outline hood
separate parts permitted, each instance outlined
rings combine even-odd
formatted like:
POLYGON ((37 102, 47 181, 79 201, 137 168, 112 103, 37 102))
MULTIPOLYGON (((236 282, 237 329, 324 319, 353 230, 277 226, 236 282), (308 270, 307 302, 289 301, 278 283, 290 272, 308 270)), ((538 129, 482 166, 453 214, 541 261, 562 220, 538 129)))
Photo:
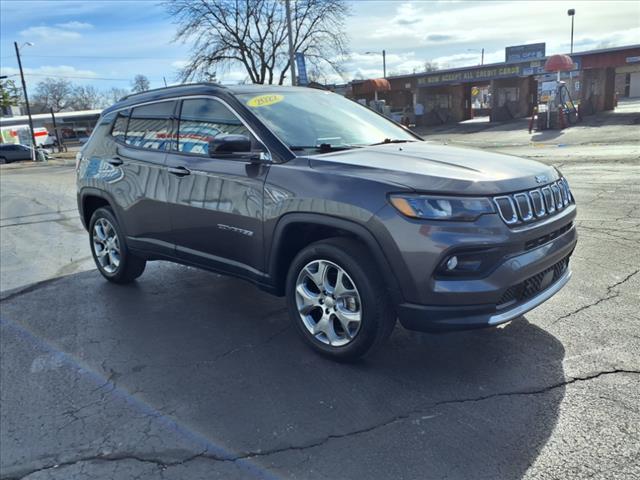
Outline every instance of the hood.
POLYGON ((426 142, 415 142, 402 144, 387 144, 316 155, 309 157, 311 168, 335 170, 337 174, 350 175, 403 186, 418 191, 457 194, 476 194, 491 195, 535 188, 555 180, 560 176, 554 168, 538 162, 517 157, 468 148, 454 147, 426 142))

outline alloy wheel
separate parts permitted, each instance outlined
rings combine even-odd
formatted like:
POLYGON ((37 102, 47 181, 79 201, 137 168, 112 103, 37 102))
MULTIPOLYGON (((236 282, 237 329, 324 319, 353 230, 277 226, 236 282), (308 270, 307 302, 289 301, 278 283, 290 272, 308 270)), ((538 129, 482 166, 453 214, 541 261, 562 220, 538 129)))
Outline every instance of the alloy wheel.
POLYGON ((296 303, 299 315, 306 329, 318 340, 328 345, 337 347, 346 345, 353 341, 360 329, 362 317, 362 307, 360 295, 354 282, 344 269, 338 265, 327 260, 314 260, 306 265, 299 273, 296 283, 296 303))
POLYGON ((121 253, 119 239, 116 230, 109 220, 105 218, 99 218, 95 223, 93 229, 93 239, 92 244, 95 255, 102 269, 109 274, 114 274, 120 265, 121 259, 121 253))

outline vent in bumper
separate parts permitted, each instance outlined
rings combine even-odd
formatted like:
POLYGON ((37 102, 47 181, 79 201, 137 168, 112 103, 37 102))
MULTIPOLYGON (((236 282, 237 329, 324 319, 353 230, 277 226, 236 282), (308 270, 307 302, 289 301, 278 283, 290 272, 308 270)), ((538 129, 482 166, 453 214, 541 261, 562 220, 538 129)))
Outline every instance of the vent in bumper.
POLYGON ((567 270, 569 263, 569 255, 552 266, 518 284, 507 289, 499 301, 497 308, 501 309, 529 299, 535 296, 557 281, 567 270))
POLYGON ((563 177, 558 181, 540 188, 524 192, 520 192, 509 195, 494 197, 494 202, 502 219, 507 225, 512 226, 527 223, 556 214, 574 202, 568 183, 563 177))

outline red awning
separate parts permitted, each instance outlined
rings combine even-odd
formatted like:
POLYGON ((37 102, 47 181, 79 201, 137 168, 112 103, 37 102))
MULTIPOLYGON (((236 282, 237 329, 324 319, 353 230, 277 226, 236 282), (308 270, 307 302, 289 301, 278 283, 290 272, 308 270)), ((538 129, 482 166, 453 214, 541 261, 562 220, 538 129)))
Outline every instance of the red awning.
POLYGON ((549 57, 544 66, 544 70, 554 72, 563 71, 570 71, 574 69, 574 63, 570 56, 562 54, 557 54, 549 57))
POLYGON ((364 94, 378 92, 387 91, 391 90, 391 86, 388 80, 383 78, 376 79, 369 79, 365 81, 359 88, 360 92, 364 94))

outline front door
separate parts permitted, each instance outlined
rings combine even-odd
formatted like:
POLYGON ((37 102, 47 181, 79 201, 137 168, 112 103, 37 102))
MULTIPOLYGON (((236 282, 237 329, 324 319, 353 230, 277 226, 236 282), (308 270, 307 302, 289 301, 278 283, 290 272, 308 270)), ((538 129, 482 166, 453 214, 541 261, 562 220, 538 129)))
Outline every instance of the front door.
POLYGON ((216 135, 231 134, 241 134, 250 137, 256 145, 257 141, 248 128, 224 102, 213 97, 183 99, 180 111, 177 144, 177 150, 167 154, 167 166, 169 173, 169 199, 173 237, 177 255, 188 262, 249 277, 259 277, 264 269, 262 250, 263 188, 269 166, 262 164, 255 164, 247 161, 213 157, 209 156, 208 144, 216 135))

